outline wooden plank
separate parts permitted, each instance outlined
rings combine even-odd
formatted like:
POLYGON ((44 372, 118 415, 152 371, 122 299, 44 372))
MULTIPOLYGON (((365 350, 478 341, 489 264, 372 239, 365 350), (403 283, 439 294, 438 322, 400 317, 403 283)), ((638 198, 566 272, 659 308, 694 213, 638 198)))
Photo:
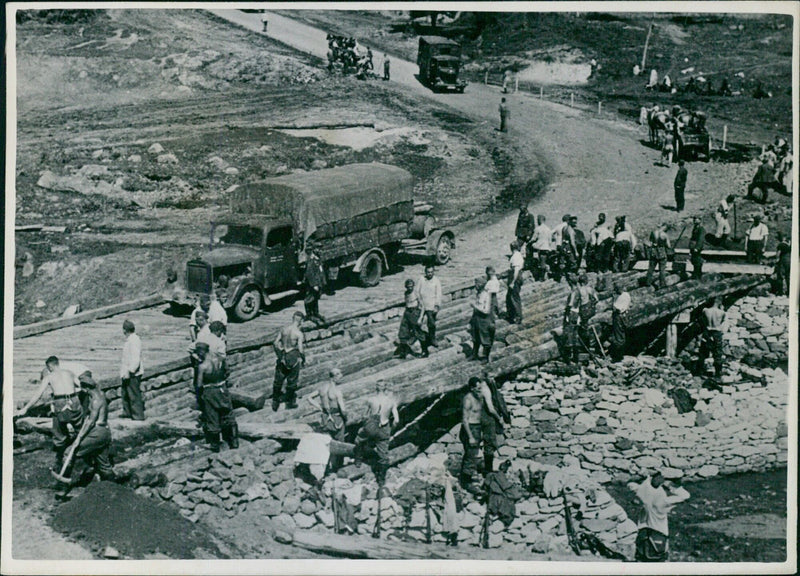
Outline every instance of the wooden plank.
MULTIPOLYGON (((772 274, 773 270, 772 266, 760 264, 727 262, 703 262, 703 273, 732 274, 745 274, 768 275, 772 274)), ((647 270, 649 265, 648 261, 637 261, 633 267, 636 270, 647 270)), ((694 268, 690 262, 686 261, 686 268, 687 272, 692 272, 694 268)))
POLYGON ((146 297, 100 308, 77 314, 71 317, 48 320, 31 324, 14 327, 14 339, 28 337, 46 332, 51 331, 108 317, 138 309, 156 306, 164 302, 162 295, 152 295, 146 297))
MULTIPOLYGON (((702 250, 702 256, 705 258, 729 258, 733 259, 738 258, 747 258, 747 253, 742 250, 729 250, 707 249, 702 250)), ((674 253, 682 255, 690 255, 690 250, 687 248, 676 248, 674 253)), ((766 258, 771 258, 776 256, 776 252, 771 251, 769 252, 765 252, 763 256, 766 258)))
POLYGON ((358 535, 342 535, 329 532, 314 532, 302 530, 295 530, 292 545, 308 550, 352 558, 365 559, 426 559, 471 559, 475 557, 475 549, 466 549, 449 548, 444 545, 420 543, 409 543, 401 541, 391 541, 358 535))

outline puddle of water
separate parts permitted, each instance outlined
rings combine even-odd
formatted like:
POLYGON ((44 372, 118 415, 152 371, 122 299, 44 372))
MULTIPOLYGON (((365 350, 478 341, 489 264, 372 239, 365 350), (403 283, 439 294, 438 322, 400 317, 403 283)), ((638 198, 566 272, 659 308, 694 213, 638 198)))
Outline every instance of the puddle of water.
POLYGON ((591 72, 591 66, 588 64, 580 64, 555 62, 551 63, 539 61, 533 61, 529 66, 518 73, 519 80, 539 84, 578 85, 587 83, 591 72))
POLYGON ((352 128, 332 129, 321 128, 313 129, 284 129, 280 131, 293 137, 304 138, 312 137, 331 145, 348 147, 358 151, 374 146, 379 141, 384 141, 411 134, 413 130, 409 128, 396 128, 380 131, 367 127, 350 127, 352 128))

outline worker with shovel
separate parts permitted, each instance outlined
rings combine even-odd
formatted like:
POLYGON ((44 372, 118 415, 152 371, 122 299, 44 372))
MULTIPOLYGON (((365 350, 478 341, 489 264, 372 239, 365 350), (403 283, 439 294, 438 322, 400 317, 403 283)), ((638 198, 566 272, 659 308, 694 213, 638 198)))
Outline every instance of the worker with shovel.
POLYGON ((111 437, 108 425, 108 408, 105 396, 92 379, 88 378, 81 383, 88 392, 88 400, 87 413, 79 432, 68 453, 60 472, 53 472, 55 478, 66 485, 64 496, 71 487, 79 482, 86 468, 81 468, 70 477, 69 473, 76 461, 81 461, 91 467, 101 480, 115 480, 116 476, 109 460, 109 449, 111 442, 111 437))
POLYGON ((56 473, 62 469, 65 451, 70 439, 70 426, 76 431, 82 426, 84 414, 78 394, 82 382, 80 378, 85 382, 91 379, 91 372, 79 368, 83 373, 78 375, 60 366, 58 357, 51 356, 46 361, 39 388, 31 400, 22 408, 15 413, 15 417, 24 416, 33 405, 38 401, 49 387, 52 392, 51 411, 53 415, 52 420, 53 444, 56 455, 55 467, 56 473))

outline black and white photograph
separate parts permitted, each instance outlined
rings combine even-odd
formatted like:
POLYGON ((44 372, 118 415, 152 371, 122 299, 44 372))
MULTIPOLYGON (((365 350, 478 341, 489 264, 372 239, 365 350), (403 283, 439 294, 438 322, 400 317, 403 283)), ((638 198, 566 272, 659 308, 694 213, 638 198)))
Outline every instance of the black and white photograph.
POLYGON ((789 574, 797 571, 798 275, 797 175, 792 160, 798 141, 799 2, 696 2, 258 3, 5 3, 6 139, 1 573, 6 574, 789 574))

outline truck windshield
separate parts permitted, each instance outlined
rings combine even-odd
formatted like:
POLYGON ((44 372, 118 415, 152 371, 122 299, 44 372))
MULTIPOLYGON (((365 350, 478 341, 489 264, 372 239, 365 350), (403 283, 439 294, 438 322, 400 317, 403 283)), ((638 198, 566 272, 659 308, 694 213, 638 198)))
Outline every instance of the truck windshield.
POLYGON ((256 247, 260 247, 262 243, 263 231, 259 228, 254 226, 238 225, 218 225, 215 236, 218 237, 221 244, 232 244, 256 247))

